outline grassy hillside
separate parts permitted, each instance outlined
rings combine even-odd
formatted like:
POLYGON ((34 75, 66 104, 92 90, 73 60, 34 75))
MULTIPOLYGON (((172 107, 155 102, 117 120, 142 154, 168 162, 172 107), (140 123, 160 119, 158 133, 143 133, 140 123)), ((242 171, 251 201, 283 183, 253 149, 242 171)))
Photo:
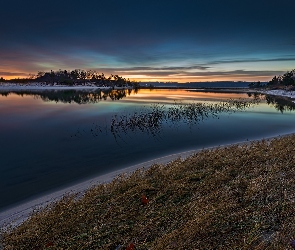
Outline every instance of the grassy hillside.
POLYGON ((122 175, 108 184, 95 187, 88 191, 83 198, 69 196, 34 215, 27 221, 18 227, 2 234, 4 249, 130 249, 277 249, 292 249, 290 241, 295 239, 295 134, 287 137, 201 151, 183 161, 179 159, 164 165, 154 165, 145 171, 140 170, 130 175, 122 175))

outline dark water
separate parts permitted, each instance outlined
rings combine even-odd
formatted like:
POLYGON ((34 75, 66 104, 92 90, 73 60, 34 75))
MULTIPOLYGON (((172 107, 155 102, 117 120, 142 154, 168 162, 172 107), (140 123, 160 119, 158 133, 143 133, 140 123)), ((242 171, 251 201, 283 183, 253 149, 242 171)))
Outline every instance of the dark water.
MULTIPOLYGON (((148 110, 152 103, 159 103, 169 108, 175 101, 185 103, 194 102, 215 103, 232 98, 249 98, 247 94, 202 93, 181 90, 141 90, 136 94, 130 91, 123 94, 105 93, 82 95, 78 97, 70 92, 63 94, 55 94, 26 93, 22 95, 14 93, 0 95, 0 210, 40 195, 75 183, 88 178, 106 173, 166 155, 178 152, 241 141, 262 138, 294 132, 295 128, 295 119, 294 112, 285 110, 287 106, 276 103, 268 105, 265 100, 242 111, 232 113, 224 112, 215 117, 210 116, 199 123, 189 125, 183 122, 162 124, 155 136, 138 130, 126 133, 118 133, 116 139, 110 130, 110 124, 112 117, 148 110)), ((268 98, 268 102, 274 101, 268 98)))

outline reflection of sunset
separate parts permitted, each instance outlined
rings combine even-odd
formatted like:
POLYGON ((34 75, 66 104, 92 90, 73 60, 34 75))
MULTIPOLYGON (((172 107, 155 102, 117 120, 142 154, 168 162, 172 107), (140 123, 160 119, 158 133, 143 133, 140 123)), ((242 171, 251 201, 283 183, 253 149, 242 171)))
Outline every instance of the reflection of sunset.
MULTIPOLYGON (((3 107, 9 105, 11 107, 10 112, 19 112, 26 113, 37 109, 43 105, 52 106, 53 109, 58 106, 62 106, 62 110, 71 109, 70 105, 78 104, 77 109, 84 109, 87 104, 94 103, 101 103, 98 105, 104 105, 109 102, 114 102, 115 105, 119 105, 125 103, 131 103, 146 104, 151 103, 172 104, 176 102, 188 103, 191 102, 212 102, 238 98, 248 98, 247 94, 235 93, 224 93, 202 92, 191 91, 179 89, 139 89, 137 92, 133 91, 130 92, 126 90, 125 92, 121 90, 115 91, 115 90, 108 92, 88 93, 80 92, 64 95, 62 91, 54 92, 39 92, 41 93, 34 92, 25 94, 23 93, 9 93, 7 96, 3 93, 0 97, 0 101, 3 107), (24 107, 30 107, 29 110, 24 110, 24 107), (33 99, 31 95, 34 95, 33 99)), ((95 106, 91 107, 95 109, 95 106)))
MULTIPOLYGON (((223 93, 205 92, 201 92, 184 90, 178 89, 179 90, 167 89, 140 89, 136 95, 136 99, 139 98, 146 98, 150 99, 151 98, 156 99, 160 98, 167 99, 183 100, 190 99, 223 99, 238 98, 242 97, 240 93, 223 93)), ((248 94, 243 94, 246 99, 247 95, 248 94)), ((130 97, 127 98, 130 99, 130 97)))

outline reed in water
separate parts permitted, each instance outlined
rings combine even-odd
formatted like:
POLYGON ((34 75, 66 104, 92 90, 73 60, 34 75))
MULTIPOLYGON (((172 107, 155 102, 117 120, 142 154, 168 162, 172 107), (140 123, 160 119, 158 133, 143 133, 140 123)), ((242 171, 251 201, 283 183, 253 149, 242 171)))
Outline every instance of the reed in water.
POLYGON ((150 108, 146 108, 132 114, 116 115, 112 118, 110 129, 114 136, 115 137, 119 136, 122 132, 125 134, 137 131, 146 132, 155 135, 159 133, 164 123, 174 124, 178 122, 183 122, 189 125, 197 124, 201 121, 210 117, 217 117, 221 113, 230 113, 244 110, 247 108, 260 102, 260 98, 255 98, 250 100, 236 99, 231 99, 227 101, 211 104, 213 103, 199 103, 195 102, 189 103, 175 103, 171 105, 165 105, 153 104, 150 108))

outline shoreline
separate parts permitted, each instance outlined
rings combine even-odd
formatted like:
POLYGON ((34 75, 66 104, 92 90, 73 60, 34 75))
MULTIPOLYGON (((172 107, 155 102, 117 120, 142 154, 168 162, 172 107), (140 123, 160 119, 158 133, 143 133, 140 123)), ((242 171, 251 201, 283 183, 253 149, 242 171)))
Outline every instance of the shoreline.
MULTIPOLYGON (((141 163, 125 168, 121 169, 105 174, 97 176, 62 189, 34 199, 28 201, 16 206, 0 212, 0 228, 5 227, 9 225, 16 226, 25 221, 34 210, 45 207, 45 206, 57 201, 67 194, 76 194, 83 195, 85 191, 86 191, 93 186, 108 183, 121 174, 126 174, 131 173, 139 169, 144 169, 148 168, 154 164, 165 164, 178 158, 184 159, 193 154, 198 152, 203 149, 199 149, 195 150, 191 150, 172 154, 141 163)), ((232 144, 222 145, 225 146, 232 144)))
POLYGON ((112 89, 111 87, 107 87, 89 86, 65 86, 61 85, 57 86, 46 86, 30 85, 26 86, 18 85, 8 85, 6 86, 0 85, 0 91, 22 91, 26 90, 33 91, 60 90, 85 90, 89 91, 92 90, 96 90, 100 89, 103 90, 107 90, 112 89))
POLYGON ((272 95, 277 96, 290 98, 294 103, 295 101, 295 91, 278 90, 265 90, 261 91, 257 91, 255 92, 267 95, 272 95))
POLYGON ((193 150, 185 151, 168 155, 161 157, 125 168, 121 169, 102 175, 100 175, 59 190, 25 202, 19 205, 17 205, 1 212, 0 213, 0 229, 3 229, 11 227, 16 227, 29 218, 30 215, 35 211, 43 208, 55 202, 59 201, 63 197, 68 194, 76 194, 81 197, 88 189, 96 185, 109 183, 115 178, 122 174, 129 174, 139 169, 147 169, 154 164, 166 164, 178 158, 184 159, 203 150, 210 150, 236 145, 242 145, 249 144, 253 142, 264 140, 270 140, 276 138, 280 138, 295 134, 295 130, 294 132, 281 135, 277 135, 259 139, 249 140, 219 145, 193 150))
MULTIPOLYGON (((39 91, 56 90, 54 91, 63 90, 80 90, 84 91, 101 90, 111 90, 134 89, 129 87, 115 87, 113 88, 109 86, 96 86, 92 84, 68 86, 66 85, 48 85, 40 83, 32 84, 27 84, 27 85, 15 83, 3 84, 3 82, 0 86, 0 94, 2 90, 3 91, 21 91, 25 90, 34 91, 39 91)), ((156 89, 165 89, 165 90, 169 89, 173 90, 182 89, 189 91, 198 92, 203 92, 226 93, 257 93, 267 95, 271 95, 285 97, 290 98, 295 103, 295 91, 290 91, 278 89, 272 90, 264 90, 245 88, 227 87, 205 88, 189 88, 157 87, 156 89)), ((148 89, 146 88, 138 88, 141 89, 148 89)))
MULTIPOLYGON (((121 169, 102 175, 91 178, 70 186, 47 194, 39 197, 30 199, 18 205, 13 206, 6 209, 0 212, 0 228, 5 228, 10 225, 15 226, 20 224, 27 219, 34 210, 39 209, 62 198, 64 195, 72 193, 77 193, 82 196, 86 190, 95 185, 107 183, 112 181, 118 175, 126 173, 130 173, 138 169, 147 168, 154 164, 165 164, 179 157, 183 159, 189 156, 202 150, 212 149, 217 148, 224 147, 232 145, 240 145, 249 143, 265 139, 270 139, 278 137, 282 137, 294 134, 294 132, 286 134, 273 136, 265 138, 257 139, 248 141, 244 141, 220 145, 199 149, 186 151, 168 155, 125 168, 121 169)), ((270 93, 264 93, 268 91, 259 91, 255 90, 254 92, 265 94, 270 94, 280 96, 284 96, 285 93, 281 90, 274 90, 270 93)), ((52 86, 52 89, 57 89, 58 91, 61 87, 52 86)), ((47 90, 45 87, 41 87, 37 90, 47 90)), ((292 91, 291 95, 295 97, 295 91, 292 91)), ((208 90, 208 92, 214 92, 214 90, 208 90)), ((77 89, 77 87, 72 87, 72 89, 77 89)), ((94 87, 89 87, 88 90, 93 88, 94 87)), ((0 84, 0 92, 2 88, 0 84)), ((248 89, 244 92, 247 93, 248 89)))

